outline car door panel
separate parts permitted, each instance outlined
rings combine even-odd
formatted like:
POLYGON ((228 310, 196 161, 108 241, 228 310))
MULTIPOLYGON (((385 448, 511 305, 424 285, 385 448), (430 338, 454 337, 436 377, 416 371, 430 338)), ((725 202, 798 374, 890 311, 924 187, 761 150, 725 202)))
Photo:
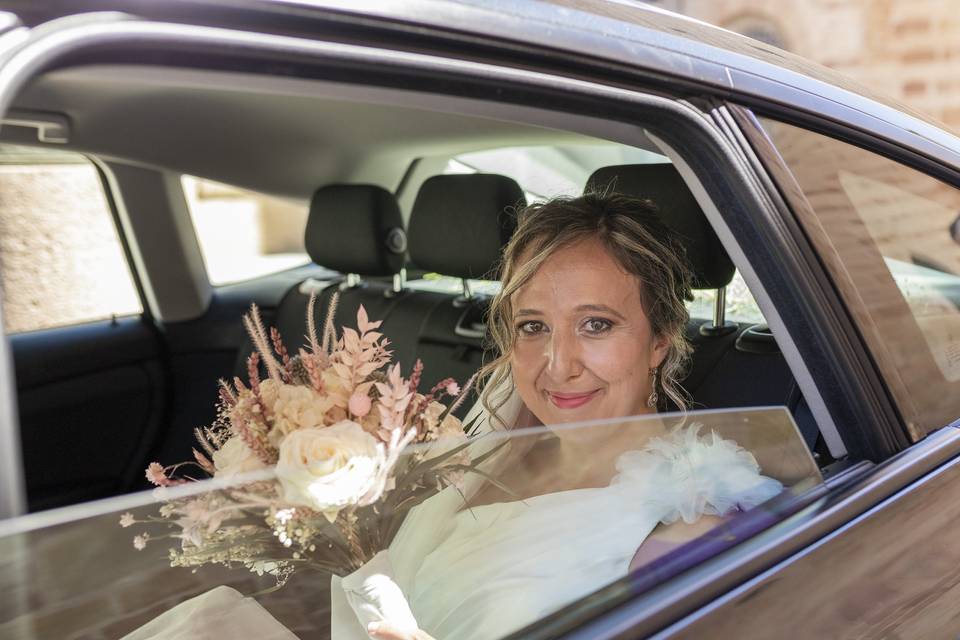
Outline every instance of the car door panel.
POLYGON ((960 548, 955 541, 955 524, 960 516, 960 458, 954 458, 784 561, 776 565, 689 618, 664 631, 661 637, 682 638, 718 637, 763 638, 792 629, 807 637, 884 637, 921 638, 954 637, 960 624, 956 605, 960 592, 960 548))
POLYGON ((16 374, 24 463, 29 507, 32 511, 116 494, 140 486, 138 470, 165 417, 166 385, 157 333, 138 316, 114 320, 18 334, 10 337, 16 374))

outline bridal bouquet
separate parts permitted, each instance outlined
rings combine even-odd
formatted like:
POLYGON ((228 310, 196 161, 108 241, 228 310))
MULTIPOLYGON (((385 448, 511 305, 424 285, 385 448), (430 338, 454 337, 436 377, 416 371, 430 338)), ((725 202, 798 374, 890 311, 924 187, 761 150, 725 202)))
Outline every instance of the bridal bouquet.
POLYGON ((471 461, 467 448, 472 438, 454 412, 468 395, 472 380, 461 390, 453 379, 444 380, 425 393, 418 391, 424 366, 418 360, 407 379, 392 361, 387 341, 361 306, 357 316, 357 329, 345 328, 338 339, 333 321, 337 298, 333 299, 320 337, 313 323, 315 300, 312 296, 307 308, 307 346, 291 357, 275 328, 266 331, 255 304, 243 320, 256 348, 247 363, 248 380, 220 381, 218 418, 211 427, 195 430, 199 445, 192 461, 166 467, 154 461, 145 471, 148 479, 167 495, 158 515, 140 521, 128 512, 119 521, 125 527, 140 523, 166 526, 164 535, 138 534, 133 545, 140 550, 151 540, 162 537, 180 540, 169 552, 171 566, 195 567, 209 563, 244 567, 258 574, 272 574, 280 586, 299 568, 316 568, 343 576, 360 567, 390 543, 408 510, 449 485, 459 486, 465 473, 474 470, 492 451, 471 461), (177 498, 168 488, 205 477, 228 481, 225 489, 177 498))

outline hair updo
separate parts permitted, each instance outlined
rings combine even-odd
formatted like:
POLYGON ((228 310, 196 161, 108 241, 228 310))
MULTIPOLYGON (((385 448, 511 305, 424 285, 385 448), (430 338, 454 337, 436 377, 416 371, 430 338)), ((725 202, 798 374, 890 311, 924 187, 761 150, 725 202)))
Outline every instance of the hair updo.
POLYGON ((519 213, 517 230, 504 249, 499 271, 502 287, 491 303, 487 324, 497 357, 481 369, 480 376, 486 380, 482 396, 483 405, 494 416, 506 400, 505 393, 491 399, 492 393, 510 378, 510 359, 516 337, 513 325, 513 297, 534 275, 545 261, 557 250, 586 239, 598 238, 624 271, 637 277, 640 288, 641 302, 655 336, 669 338, 668 352, 661 365, 656 388, 661 409, 669 402, 682 410, 687 409, 689 396, 679 383, 685 373, 692 349, 684 334, 690 317, 684 302, 692 299, 692 271, 687 261, 685 249, 675 233, 661 221, 657 208, 652 202, 615 193, 588 193, 576 198, 561 197, 527 206, 519 213))

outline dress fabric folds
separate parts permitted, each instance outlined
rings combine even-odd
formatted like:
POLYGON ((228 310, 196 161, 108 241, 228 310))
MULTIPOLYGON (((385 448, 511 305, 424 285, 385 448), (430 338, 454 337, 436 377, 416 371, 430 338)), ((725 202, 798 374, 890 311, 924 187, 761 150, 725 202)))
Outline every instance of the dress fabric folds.
POLYGON ((750 509, 782 491, 779 481, 763 476, 752 454, 713 433, 702 435, 695 424, 653 440, 640 450, 624 452, 617 460, 617 474, 607 487, 560 491, 518 501, 490 504, 463 510, 463 499, 452 486, 412 509, 388 551, 336 584, 346 596, 333 602, 333 639, 358 640, 368 637, 364 629, 370 620, 386 620, 406 626, 413 624, 408 617, 391 618, 390 611, 410 611, 417 626, 438 639, 485 640, 502 637, 626 575, 634 553, 659 523, 694 522, 701 514, 726 515, 738 509, 750 509), (403 596, 406 607, 395 601, 403 596), (353 617, 342 607, 351 606, 353 617), (397 588, 383 589, 390 582, 397 588))

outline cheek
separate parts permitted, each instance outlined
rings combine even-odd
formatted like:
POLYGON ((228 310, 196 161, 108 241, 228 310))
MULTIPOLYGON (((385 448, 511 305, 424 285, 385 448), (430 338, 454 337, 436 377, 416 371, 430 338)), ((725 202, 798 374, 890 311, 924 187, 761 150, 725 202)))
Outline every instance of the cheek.
POLYGON ((535 340, 518 340, 514 346, 511 357, 511 368, 515 384, 519 386, 531 386, 541 370, 544 359, 543 347, 535 340))
POLYGON ((632 336, 621 336, 605 340, 585 341, 583 352, 584 365, 597 376, 609 384, 625 383, 629 385, 640 384, 647 374, 650 348, 644 341, 632 336))

